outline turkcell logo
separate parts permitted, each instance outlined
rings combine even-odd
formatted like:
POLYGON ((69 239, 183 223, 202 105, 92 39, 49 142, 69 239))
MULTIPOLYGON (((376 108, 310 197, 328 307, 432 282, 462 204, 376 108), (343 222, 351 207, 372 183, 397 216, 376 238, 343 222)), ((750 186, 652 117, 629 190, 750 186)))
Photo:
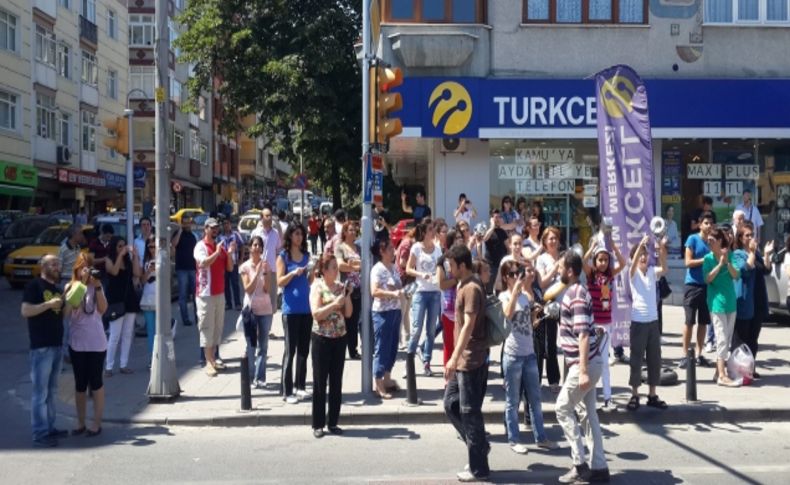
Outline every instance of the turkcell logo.
POLYGON ((448 81, 440 84, 434 89, 429 98, 428 108, 432 116, 432 125, 441 131, 442 135, 452 136, 462 132, 470 123, 473 107, 471 98, 466 88, 457 82, 448 81))
POLYGON ((606 80, 601 84, 601 99, 605 109, 609 116, 613 118, 623 118, 626 112, 631 113, 633 110, 632 102, 636 89, 632 81, 625 76, 616 75, 606 80))

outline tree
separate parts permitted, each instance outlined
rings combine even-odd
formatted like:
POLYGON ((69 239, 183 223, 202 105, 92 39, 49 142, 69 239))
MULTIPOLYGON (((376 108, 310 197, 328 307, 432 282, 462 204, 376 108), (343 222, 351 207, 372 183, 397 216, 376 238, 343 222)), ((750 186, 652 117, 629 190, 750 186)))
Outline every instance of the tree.
POLYGON ((192 0, 179 20, 188 27, 176 42, 182 53, 181 60, 194 66, 194 74, 188 84, 191 105, 195 103, 201 89, 214 85, 223 102, 221 129, 226 133, 236 133, 241 129, 240 120, 249 114, 257 114, 259 120, 248 132, 249 136, 264 136, 281 157, 298 167, 299 155, 303 157, 306 170, 318 185, 331 188, 335 205, 340 206, 341 186, 361 187, 360 157, 361 79, 354 49, 362 25, 357 2, 346 0, 192 0))

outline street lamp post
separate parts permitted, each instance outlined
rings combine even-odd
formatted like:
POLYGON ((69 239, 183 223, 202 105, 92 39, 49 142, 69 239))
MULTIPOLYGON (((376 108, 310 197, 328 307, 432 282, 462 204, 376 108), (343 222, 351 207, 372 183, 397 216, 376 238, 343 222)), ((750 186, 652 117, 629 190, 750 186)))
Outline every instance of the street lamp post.
POLYGON ((126 206, 127 220, 126 224, 127 230, 127 237, 132 242, 134 238, 134 182, 133 177, 134 155, 134 129, 133 124, 134 114, 134 110, 130 108, 130 97, 135 93, 139 93, 146 97, 148 96, 143 90, 136 88, 128 92, 126 98, 126 107, 124 110, 124 115, 128 120, 128 136, 129 140, 128 157, 125 168, 126 178, 126 206))

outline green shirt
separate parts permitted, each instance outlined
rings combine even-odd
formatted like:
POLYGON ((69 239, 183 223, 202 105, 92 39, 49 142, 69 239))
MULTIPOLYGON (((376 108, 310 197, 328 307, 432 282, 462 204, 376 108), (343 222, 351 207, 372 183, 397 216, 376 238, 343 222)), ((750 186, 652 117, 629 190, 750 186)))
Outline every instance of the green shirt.
MULTIPOLYGON (((727 269, 727 267, 723 267, 715 278, 711 282, 707 284, 707 301, 710 313, 733 313, 737 310, 734 280, 727 269)), ((707 276, 718 265, 718 259, 712 252, 704 256, 702 265, 703 273, 707 282, 707 276)), ((736 267, 733 260, 733 255, 731 251, 728 255, 728 262, 736 267)))

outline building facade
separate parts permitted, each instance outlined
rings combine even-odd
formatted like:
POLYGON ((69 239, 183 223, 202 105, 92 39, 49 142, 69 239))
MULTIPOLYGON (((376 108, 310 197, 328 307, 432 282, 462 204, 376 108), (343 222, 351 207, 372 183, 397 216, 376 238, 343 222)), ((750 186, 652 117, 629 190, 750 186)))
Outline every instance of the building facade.
POLYGON ((461 191, 471 199, 479 212, 478 221, 486 221, 489 210, 499 206, 504 195, 542 203, 547 223, 562 228, 564 244, 585 243, 591 232, 586 216, 597 209, 596 197, 585 197, 585 186, 599 185, 594 74, 612 65, 625 64, 635 69, 646 82, 652 131, 656 211, 675 221, 681 236, 672 246, 673 266, 681 267, 681 243, 689 231, 688 215, 700 205, 702 195, 712 196, 718 220, 729 220, 744 191, 749 189, 765 222, 761 238, 784 242, 790 233, 790 54, 790 3, 786 0, 719 1, 683 0, 604 0, 600 1, 518 0, 431 2, 419 0, 382 0, 378 57, 403 69, 403 135, 392 140, 387 166, 400 185, 425 187, 435 214, 451 220, 461 191))
POLYGON ((36 208, 44 211, 63 210, 74 211, 85 206, 92 213, 118 206, 120 199, 116 185, 119 177, 124 177, 124 157, 106 148, 102 142, 105 134, 99 123, 102 119, 123 116, 124 97, 127 87, 127 15, 125 2, 118 0, 41 0, 27 1, 9 0, 0 7, 0 61, 4 67, 0 80, 0 160, 4 167, 0 188, 0 208, 26 210, 36 208))

